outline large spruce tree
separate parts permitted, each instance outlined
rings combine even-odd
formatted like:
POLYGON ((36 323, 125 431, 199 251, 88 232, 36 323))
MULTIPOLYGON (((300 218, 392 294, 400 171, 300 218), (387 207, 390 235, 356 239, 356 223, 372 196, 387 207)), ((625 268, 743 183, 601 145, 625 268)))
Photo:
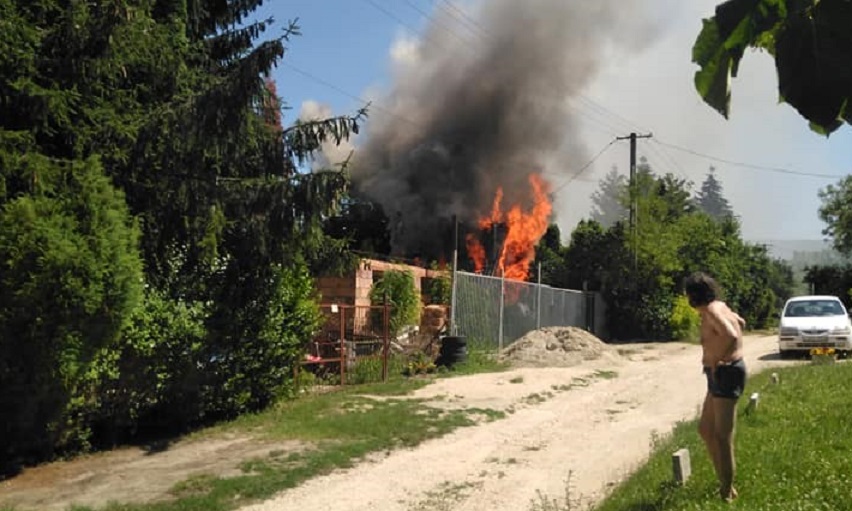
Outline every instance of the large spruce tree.
POLYGON ((79 423, 94 411, 74 408, 99 402, 96 386, 81 383, 93 359, 114 360, 103 353, 120 340, 122 358, 145 352, 120 331, 138 300, 140 256, 147 286, 174 303, 204 303, 206 333, 201 347, 190 350, 202 371, 179 383, 200 405, 188 422, 211 420, 264 406, 276 395, 316 317, 307 311, 306 263, 340 261, 339 244, 325 242, 319 222, 334 210, 349 181, 343 171, 304 173, 296 169, 324 142, 349 137, 362 114, 281 127, 278 99, 267 78, 298 27, 290 22, 277 37, 263 39, 273 21, 252 19, 262 0, 112 0, 108 1, 0 0, 0 224, 8 226, 0 243, 2 254, 28 254, 36 260, 56 261, 51 276, 18 258, 0 258, 4 286, 0 309, 0 403, 5 411, 0 422, 0 455, 6 460, 22 456, 43 457, 64 443, 70 450, 87 439, 62 439, 69 414, 79 423), (63 373, 48 368, 58 356, 70 368, 63 373), (31 358, 28 349, 36 344, 50 356, 31 358), (83 251, 105 246, 99 238, 111 239, 110 250, 83 251), (40 387, 28 395, 21 382, 40 387), (27 404, 14 396, 16 392, 32 398, 27 404), (29 310, 26 322, 14 311, 29 310))

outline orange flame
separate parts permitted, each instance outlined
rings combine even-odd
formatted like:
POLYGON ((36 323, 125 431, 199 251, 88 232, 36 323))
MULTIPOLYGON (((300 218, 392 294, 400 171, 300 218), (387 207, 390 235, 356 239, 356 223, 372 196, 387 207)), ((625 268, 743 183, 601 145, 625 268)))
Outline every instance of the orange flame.
POLYGON ((466 239, 466 245, 468 254, 474 264, 475 273, 480 273, 484 270, 486 257, 485 250, 480 241, 472 234, 467 234, 466 239))
POLYGON ((498 186, 493 203, 491 213, 489 217, 480 218, 478 223, 481 230, 486 230, 490 228, 495 224, 499 224, 502 220, 501 206, 503 197, 503 188, 498 186))
MULTIPOLYGON (((486 230, 498 223, 505 223, 506 234, 498 263, 499 274, 510 280, 524 281, 528 278, 530 266, 535 257, 535 247, 546 232, 552 209, 552 205, 547 196, 549 188, 546 182, 537 174, 530 174, 529 179, 533 194, 533 206, 531 211, 525 213, 519 204, 513 205, 504 216, 501 209, 503 194, 502 188, 497 189, 490 216, 481 218, 478 223, 481 230, 486 230)), ((481 272, 485 265, 485 251, 480 241, 472 235, 468 235, 467 240, 468 251, 477 272, 481 272)))

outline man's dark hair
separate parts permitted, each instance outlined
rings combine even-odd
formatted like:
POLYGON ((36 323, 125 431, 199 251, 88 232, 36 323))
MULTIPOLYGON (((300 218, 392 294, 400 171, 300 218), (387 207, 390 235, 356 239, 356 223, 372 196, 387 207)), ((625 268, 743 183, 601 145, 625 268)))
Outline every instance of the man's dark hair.
POLYGON ((702 272, 696 272, 687 277, 685 284, 685 289, 689 302, 692 307, 706 306, 715 300, 721 297, 721 289, 714 279, 708 275, 702 272))

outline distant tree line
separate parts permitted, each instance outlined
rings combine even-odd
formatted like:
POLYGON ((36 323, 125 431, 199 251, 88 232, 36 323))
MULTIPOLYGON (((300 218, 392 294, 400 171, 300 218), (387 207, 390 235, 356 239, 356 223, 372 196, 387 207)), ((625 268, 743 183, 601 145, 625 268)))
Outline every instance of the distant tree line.
MULTIPOLYGON (((724 194, 722 184, 715 174, 715 168, 711 167, 699 189, 693 193, 692 183, 669 174, 660 177, 664 182, 659 183, 663 187, 674 188, 684 210, 688 212, 695 211, 703 212, 712 218, 719 221, 734 217, 733 209, 724 194)), ((589 218, 608 228, 618 221, 628 220, 628 178, 615 167, 599 182, 599 187, 592 195, 592 210, 589 218)), ((642 158, 637 166, 637 173, 650 173, 650 166, 646 159, 642 158)))
POLYGON ((542 241, 538 257, 543 269, 543 281, 554 286, 601 291, 607 304, 608 322, 611 334, 618 339, 671 339, 683 336, 681 315, 686 314, 682 292, 682 280, 693 271, 705 271, 716 277, 724 288, 726 301, 745 318, 751 328, 763 328, 772 321, 773 314, 792 292, 794 285, 792 269, 785 263, 770 256, 767 247, 748 243, 742 239, 739 223, 722 192, 721 184, 711 170, 698 193, 693 196, 690 183, 671 174, 656 175, 646 160, 637 167, 637 176, 633 186, 613 172, 602 180, 600 190, 592 197, 597 207, 590 220, 581 221, 572 233, 567 247, 561 245, 558 227, 552 226, 542 241), (626 215, 631 199, 636 200, 636 229, 631 231, 626 215))

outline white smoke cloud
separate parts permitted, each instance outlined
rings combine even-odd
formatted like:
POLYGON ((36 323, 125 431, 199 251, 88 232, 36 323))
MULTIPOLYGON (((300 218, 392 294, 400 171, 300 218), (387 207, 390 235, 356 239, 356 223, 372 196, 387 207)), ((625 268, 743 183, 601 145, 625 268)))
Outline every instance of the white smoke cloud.
POLYGON ((390 52, 391 61, 395 69, 404 69, 409 68, 417 64, 421 61, 420 48, 420 43, 418 39, 412 36, 407 32, 403 32, 396 38, 391 47, 390 52))
MULTIPOLYGON (((348 159, 355 149, 355 139, 351 138, 348 140, 343 140, 339 145, 331 141, 323 144, 320 151, 316 154, 315 160, 312 163, 312 170, 336 168, 348 159)), ((307 100, 302 103, 299 114, 299 121, 310 121, 326 119, 330 118, 334 116, 331 107, 313 100, 307 100)))

